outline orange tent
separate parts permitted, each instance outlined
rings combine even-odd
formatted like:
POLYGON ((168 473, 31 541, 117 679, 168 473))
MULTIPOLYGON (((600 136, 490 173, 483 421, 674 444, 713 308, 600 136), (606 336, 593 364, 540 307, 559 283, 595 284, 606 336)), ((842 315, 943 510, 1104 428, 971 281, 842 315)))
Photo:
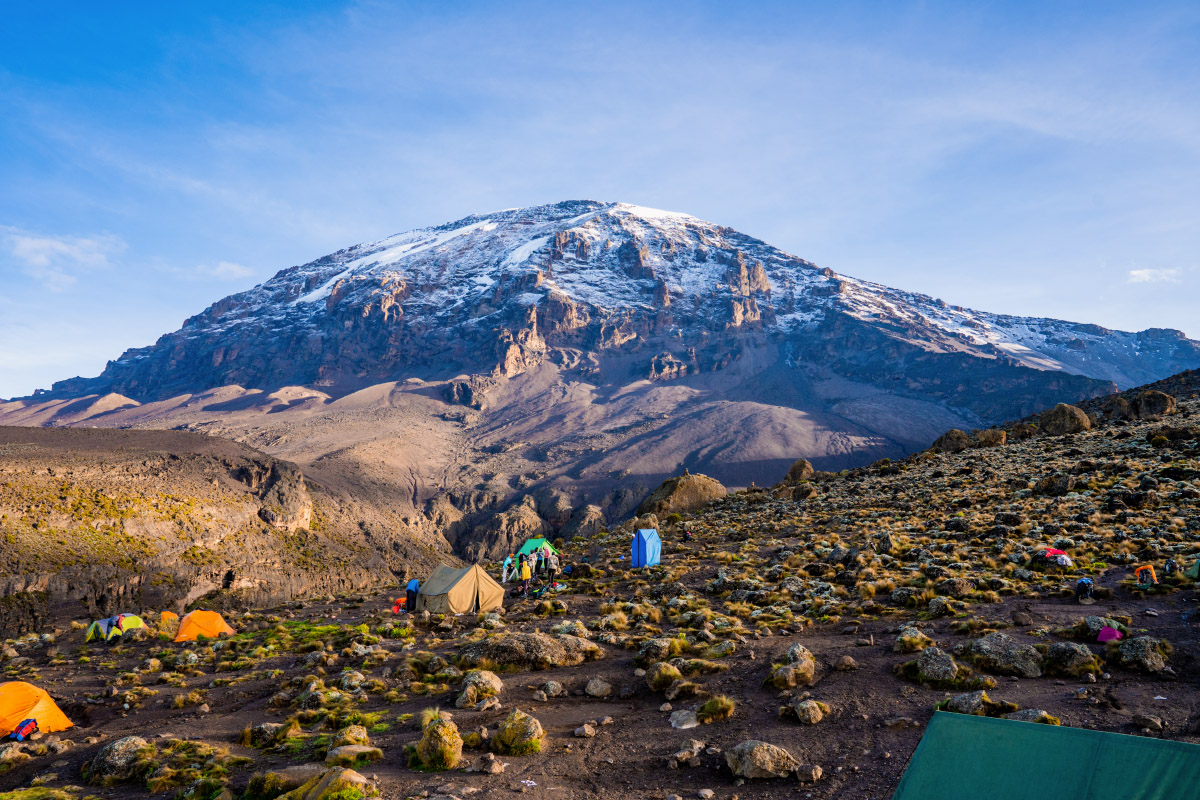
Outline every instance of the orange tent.
POLYGON ((58 707, 54 700, 43 690, 26 682, 14 681, 0 684, 0 736, 7 736, 23 721, 31 718, 36 720, 40 731, 45 732, 57 732, 73 727, 72 723, 58 707))
POLYGON ((180 622, 179 630, 173 642, 193 641, 202 636, 209 638, 216 638, 221 635, 232 635, 236 633, 217 612, 202 610, 196 610, 185 615, 180 622))

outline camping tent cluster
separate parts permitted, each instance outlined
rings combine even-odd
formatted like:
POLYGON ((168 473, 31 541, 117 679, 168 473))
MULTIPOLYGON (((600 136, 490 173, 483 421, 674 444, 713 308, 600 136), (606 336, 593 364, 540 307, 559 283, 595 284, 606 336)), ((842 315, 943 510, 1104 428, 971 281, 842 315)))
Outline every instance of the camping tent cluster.
MULTIPOLYGON (((234 635, 235 631, 218 612, 205 610, 194 610, 180 619, 178 615, 170 611, 160 612, 159 629, 168 630, 178 623, 178 628, 173 638, 173 642, 185 642, 194 641, 201 637, 214 638, 224 635, 234 635)), ((88 628, 85 637, 85 642, 97 641, 110 642, 133 630, 147 628, 146 623, 140 616, 129 614, 119 614, 113 617, 94 621, 88 628)))

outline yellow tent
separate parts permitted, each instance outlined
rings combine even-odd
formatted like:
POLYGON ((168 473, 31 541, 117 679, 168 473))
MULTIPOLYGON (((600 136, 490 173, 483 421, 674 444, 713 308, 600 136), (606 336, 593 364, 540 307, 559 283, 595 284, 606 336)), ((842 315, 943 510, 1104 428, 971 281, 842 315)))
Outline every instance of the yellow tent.
POLYGON ((178 634, 174 637, 174 642, 194 641, 201 636, 208 638, 216 638, 221 635, 234 635, 235 631, 228 625, 219 613, 205 610, 196 610, 185 615, 180 622, 178 634))
POLYGON ((6 736, 12 733, 21 722, 29 718, 36 719, 40 732, 57 732, 73 727, 73 723, 62 712, 54 701, 45 691, 26 682, 15 681, 0 683, 0 736, 6 736))
POLYGON ((426 610, 431 613, 456 614, 491 611, 501 607, 505 590, 477 564, 459 570, 443 564, 438 566, 420 588, 417 600, 417 610, 426 610))

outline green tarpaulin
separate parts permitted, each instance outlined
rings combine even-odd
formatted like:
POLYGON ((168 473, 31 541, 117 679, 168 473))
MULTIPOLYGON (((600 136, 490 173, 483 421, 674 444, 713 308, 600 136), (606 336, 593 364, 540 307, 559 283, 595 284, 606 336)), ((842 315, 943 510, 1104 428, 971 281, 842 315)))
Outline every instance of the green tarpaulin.
POLYGON ((1200 796, 1200 745, 1089 730, 941 712, 935 713, 902 778, 892 800, 1147 800, 1179 800, 1200 796))
POLYGON ((528 554, 544 547, 549 547, 552 552, 561 554, 546 538, 531 538, 525 542, 519 551, 517 555, 528 554))

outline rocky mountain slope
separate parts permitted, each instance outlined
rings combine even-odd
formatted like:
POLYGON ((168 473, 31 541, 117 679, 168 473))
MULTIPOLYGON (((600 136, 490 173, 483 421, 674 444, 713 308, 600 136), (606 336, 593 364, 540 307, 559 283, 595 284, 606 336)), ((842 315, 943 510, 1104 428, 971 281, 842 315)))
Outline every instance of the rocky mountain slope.
POLYGON ((601 360, 609 351, 639 353, 634 369, 652 381, 719 369, 737 357, 742 332, 768 332, 784 345, 784 365, 817 362, 844 375, 884 384, 900 380, 913 392, 974 411, 991 420, 1016 416, 1014 402, 1033 410, 1046 403, 1039 392, 1096 392, 1095 383, 1024 374, 1022 367, 1088 377, 1128 388, 1200 363, 1200 346, 1176 331, 1116 332, 1092 325, 982 313, 947 305, 939 300, 837 275, 734 230, 680 214, 619 203, 578 201, 472 217, 348 248, 303 266, 286 269, 256 288, 221 300, 151 347, 127 351, 97 378, 56 383, 48 396, 118 393, 143 402, 233 384, 266 389, 301 384, 343 390, 403 378, 487 374, 511 377, 546 359, 561 360, 573 349, 581 375, 603 375, 601 360), (974 366, 959 382, 986 372, 992 383, 968 391, 945 384, 948 369, 974 366), (1015 383, 1024 389, 1019 399, 992 398, 1015 383))
POLYGON ((52 800, 73 800, 100 790, 112 798, 219 794, 272 800, 292 788, 287 800, 380 797, 537 795, 557 800, 671 796, 761 800, 889 797, 934 712, 974 714, 1200 744, 1200 645, 1196 617, 1199 585, 1180 571, 1200 556, 1200 381, 1195 374, 1172 380, 1174 406, 1131 395, 1132 417, 1047 409, 1038 421, 1004 426, 1005 436, 976 434, 961 451, 933 450, 832 475, 797 463, 780 485, 729 493, 675 520, 670 501, 701 502, 675 483, 646 507, 660 513, 565 545, 564 561, 578 568, 562 590, 538 599, 506 598, 504 613, 394 617, 389 594, 353 593, 264 608, 248 603, 226 615, 240 633, 230 641, 174 645, 155 636, 103 648, 82 643, 83 624, 47 626, 0 646, 4 676, 45 685, 80 727, 31 743, 0 745, 0 792, 39 783, 52 800), (630 530, 656 523, 665 537, 660 566, 629 568, 630 530), (1084 576, 1095 581, 1094 604, 1077 603, 1072 588, 1084 576), (1143 563, 1156 567, 1158 585, 1138 587, 1132 570, 1143 563), (1047 547, 1065 551, 1072 563, 1044 558, 1047 547), (1106 626, 1122 634, 1116 642, 1097 641, 1106 626))
POLYGON ((187 603, 270 602, 322 592, 395 583, 408 573, 447 558, 445 540, 396 536, 389 512, 308 480, 296 466, 229 441, 184 432, 38 429, 0 426, 0 634, 17 632, 68 615, 104 616, 129 607, 181 608, 187 603))
POLYGON ((571 534, 618 522, 663 478, 686 467, 735 486, 775 483, 798 456, 833 471, 921 449, 950 427, 968 430, 1029 414, 1060 401, 1079 401, 1200 365, 1200 345, 1176 331, 1117 332, 1085 324, 982 313, 832 273, 737 231, 680 214, 618 203, 578 201, 478 216, 353 247, 281 273, 254 289, 223 299, 147 348, 128 351, 95 378, 66 380, 30 398, 0 404, 0 424, 188 429, 232 438, 300 464, 309 474, 392 506, 404 527, 418 535, 439 531, 466 557, 498 552, 531 533, 571 534))

